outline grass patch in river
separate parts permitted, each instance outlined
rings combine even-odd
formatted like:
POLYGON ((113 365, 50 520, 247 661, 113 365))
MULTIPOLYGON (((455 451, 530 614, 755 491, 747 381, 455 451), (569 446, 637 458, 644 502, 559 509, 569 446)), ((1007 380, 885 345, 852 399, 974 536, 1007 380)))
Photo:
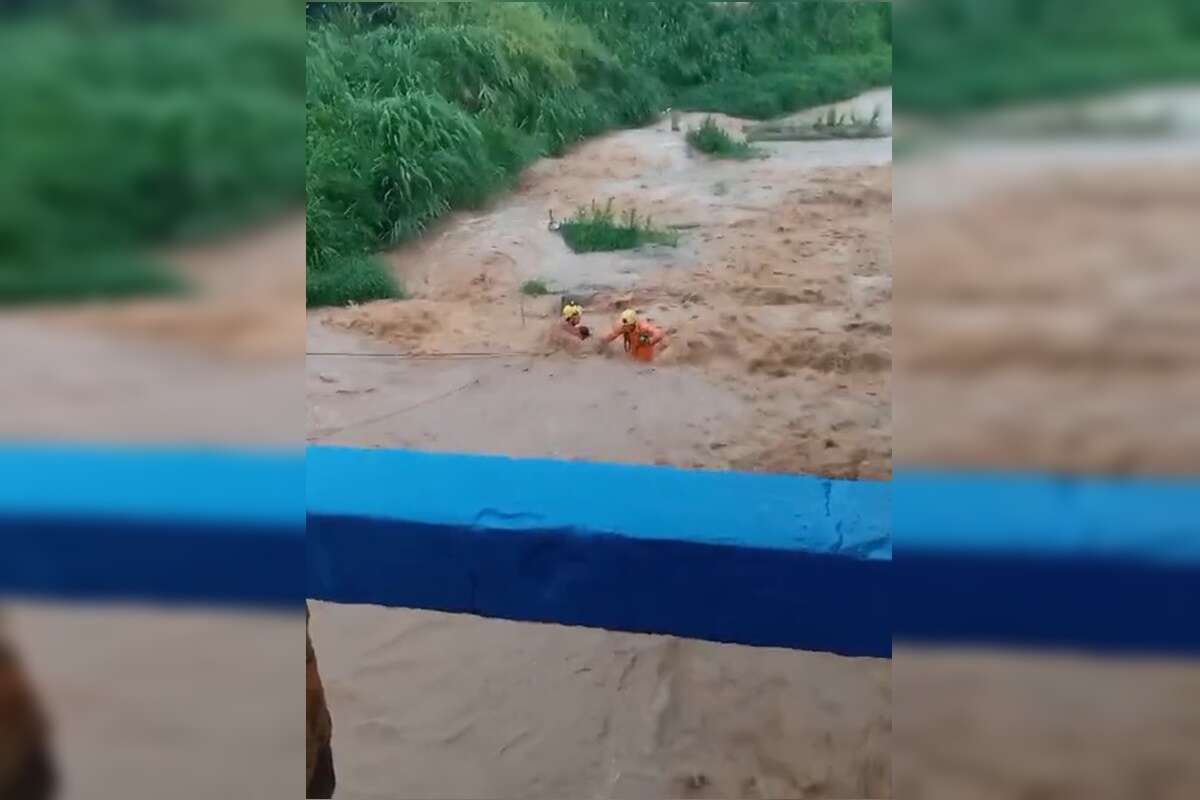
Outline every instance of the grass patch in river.
POLYGON ((674 247, 678 241, 678 233, 654 227, 651 217, 640 218, 633 208, 619 215, 612 208, 612 199, 602 207, 593 202, 590 207, 579 209, 574 217, 563 221, 559 230, 568 246, 577 253, 634 249, 645 244, 662 244, 674 247))
POLYGON ((521 286, 520 289, 523 294, 533 297, 543 296, 549 293, 549 289, 545 281, 541 279, 533 279, 525 281, 521 286))
POLYGON ((751 126, 746 129, 747 139, 751 141, 808 141, 813 140, 885 138, 891 135, 890 129, 881 124, 882 107, 876 106, 871 117, 862 118, 853 113, 845 114, 832 108, 824 115, 809 123, 769 122, 751 126))
POLYGON ((743 140, 734 139, 722 128, 718 125, 713 117, 707 116, 700 127, 690 130, 686 136, 687 143, 696 150, 717 158, 736 159, 741 160, 763 156, 760 152, 743 140))

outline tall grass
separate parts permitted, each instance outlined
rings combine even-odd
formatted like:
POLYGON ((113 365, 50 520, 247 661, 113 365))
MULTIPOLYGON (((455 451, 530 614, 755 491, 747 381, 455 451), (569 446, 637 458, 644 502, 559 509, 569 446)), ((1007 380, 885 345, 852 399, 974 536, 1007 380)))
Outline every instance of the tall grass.
POLYGON ((348 255, 364 254, 411 239, 451 209, 477 207, 511 183, 522 168, 539 156, 559 156, 575 143, 606 130, 649 123, 668 105, 713 104, 715 110, 732 110, 742 82, 753 82, 756 76, 776 76, 762 108, 788 110, 811 102, 822 80, 830 82, 837 100, 874 83, 886 83, 890 54, 882 21, 890 12, 886 4, 763 3, 744 13, 702 2, 656 3, 556 0, 540 3, 362 4, 361 8, 310 3, 306 78, 308 271, 316 281, 348 255))
POLYGON ((0 303, 117 296, 178 290, 179 282, 149 258, 135 254, 145 246, 211 234, 300 201, 302 154, 300 139, 302 76, 297 68, 302 49, 286 25, 255 26, 142 24, 88 32, 39 21, 22 21, 0 28, 0 44, 9 64, 0 74, 0 283, 0 303))

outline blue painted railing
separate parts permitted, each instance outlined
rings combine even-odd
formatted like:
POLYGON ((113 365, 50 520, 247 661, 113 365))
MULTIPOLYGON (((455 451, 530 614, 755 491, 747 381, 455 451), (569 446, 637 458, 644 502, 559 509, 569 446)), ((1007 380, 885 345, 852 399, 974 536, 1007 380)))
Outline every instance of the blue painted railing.
POLYGON ((38 445, 0 446, 0 595, 85 599, 121 599, 192 603, 300 607, 305 587, 304 524, 304 460, 301 452, 250 453, 201 448, 38 445))
POLYGON ((891 636, 910 641, 1061 646, 1108 650, 1200 653, 1200 479, 1062 477, 989 472, 899 470, 891 484, 595 464, 316 447, 306 453, 254 453, 205 449, 9 445, 0 449, 0 595, 298 606, 302 597, 399 605, 866 655, 888 655, 891 636), (302 515, 307 477, 307 546, 302 515))
POLYGON ((722 641, 829 651, 852 655, 888 656, 891 649, 889 495, 887 483, 576 462, 324 447, 308 449, 308 537, 311 597, 335 601, 409 606, 498 617, 680 635, 722 641))
POLYGON ((894 515, 896 603, 895 632, 897 640, 959 644, 966 643, 1077 648, 1092 650, 1200 654, 1200 480, 1194 478, 1114 478, 992 472, 898 470, 894 480, 894 515))

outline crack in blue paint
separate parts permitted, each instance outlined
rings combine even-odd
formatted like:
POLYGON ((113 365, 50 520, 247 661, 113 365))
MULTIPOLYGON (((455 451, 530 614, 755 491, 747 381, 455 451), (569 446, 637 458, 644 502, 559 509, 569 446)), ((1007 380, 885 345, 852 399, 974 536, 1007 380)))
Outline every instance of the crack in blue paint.
POLYGON ((507 512, 494 508, 483 508, 475 515, 474 524, 480 527, 521 527, 543 523, 545 519, 543 515, 537 513, 523 512, 507 512))

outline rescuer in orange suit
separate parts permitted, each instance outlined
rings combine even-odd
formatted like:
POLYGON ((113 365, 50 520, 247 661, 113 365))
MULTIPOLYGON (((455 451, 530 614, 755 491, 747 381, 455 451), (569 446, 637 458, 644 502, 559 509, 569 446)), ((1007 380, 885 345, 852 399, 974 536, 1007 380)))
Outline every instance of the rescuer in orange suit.
POLYGON ((644 362, 649 362, 653 360, 657 346, 663 341, 665 335, 663 331, 639 319, 634 309, 626 309, 611 331, 602 338, 600 344, 601 349, 608 344, 619 338, 623 339, 625 352, 633 359, 644 362))

